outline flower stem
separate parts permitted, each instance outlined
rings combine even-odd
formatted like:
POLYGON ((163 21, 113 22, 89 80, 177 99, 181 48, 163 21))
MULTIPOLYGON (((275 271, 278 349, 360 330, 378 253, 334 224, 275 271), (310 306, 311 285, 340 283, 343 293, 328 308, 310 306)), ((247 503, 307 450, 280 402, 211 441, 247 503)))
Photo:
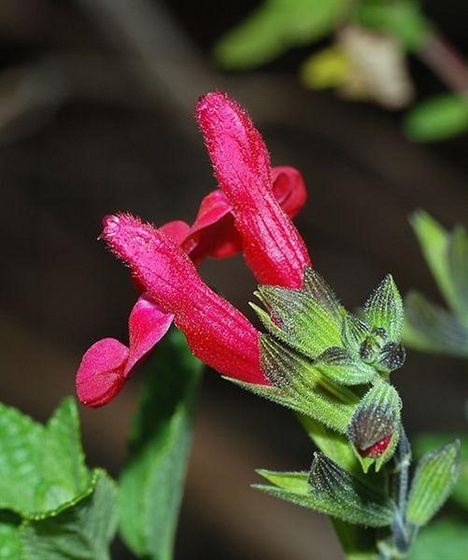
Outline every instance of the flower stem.
POLYGON ((454 92, 464 95, 468 95, 468 64, 462 56, 440 33, 434 32, 423 48, 419 51, 419 55, 423 62, 454 92))

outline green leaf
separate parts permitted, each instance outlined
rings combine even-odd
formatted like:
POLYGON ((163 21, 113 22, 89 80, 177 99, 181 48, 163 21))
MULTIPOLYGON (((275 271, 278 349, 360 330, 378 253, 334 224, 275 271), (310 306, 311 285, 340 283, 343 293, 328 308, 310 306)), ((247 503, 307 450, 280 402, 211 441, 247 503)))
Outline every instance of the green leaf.
POLYGON ((426 212, 419 210, 412 215, 410 219, 411 226, 416 235, 426 261, 441 293, 449 305, 454 305, 456 301, 455 293, 447 261, 450 242, 450 235, 445 229, 426 212))
POLYGON ((41 483, 38 489, 37 497, 42 505, 42 509, 53 509, 72 499, 83 491, 89 482, 89 474, 85 462, 85 458, 81 443, 79 425, 79 419, 76 404, 73 398, 69 397, 63 400, 50 419, 46 427, 46 431, 42 449, 42 461, 39 469, 43 473, 41 483))
POLYGON ((391 2, 378 0, 365 0, 358 5, 357 16, 358 21, 364 26, 394 37, 407 49, 411 51, 419 50, 426 45, 431 36, 432 30, 432 26, 422 11, 419 2, 412 0, 396 0, 391 2))
POLYGON ((173 330, 159 348, 147 377, 139 409, 134 419, 130 444, 130 456, 121 477, 120 488, 120 523, 122 535, 126 543, 136 555, 159 560, 166 560, 172 558, 174 538, 182 495, 193 424, 195 403, 201 376, 201 363, 191 354, 181 332, 173 330))
POLYGON ((440 353, 455 356, 468 357, 468 329, 453 315, 443 308, 430 302, 421 294, 417 292, 410 292, 405 298, 405 320, 403 332, 403 339, 406 345, 422 351, 433 353, 440 353))
POLYGON ((18 516, 7 511, 0 511, 0 560, 17 560, 20 558, 21 546, 19 535, 19 528, 21 520, 18 516))
POLYGON ((11 510, 25 517, 32 517, 57 508, 66 503, 84 491, 89 482, 89 476, 84 461, 84 455, 81 447, 77 412, 74 400, 68 397, 62 402, 45 427, 35 422, 15 409, 0 404, 0 508, 11 510))
POLYGON ((462 323, 468 328, 468 233, 462 226, 457 226, 454 230, 451 236, 448 253, 448 264, 450 272, 455 300, 454 311, 462 323))
POLYGON ((401 336, 401 331, 404 317, 402 300, 396 285, 391 275, 387 275, 370 296, 364 306, 365 317, 369 325, 374 329, 384 329, 389 340, 394 341, 398 341, 401 336))
POLYGON ((344 19, 350 8, 348 0, 266 0, 263 4, 249 17, 220 40, 215 50, 215 57, 225 67, 238 69, 253 68, 272 60, 293 46, 311 43, 333 32, 344 19))
POLYGON ((409 552, 408 560, 462 560, 466 557, 466 553, 468 549, 468 532, 466 529, 466 524, 456 519, 444 519, 437 520, 426 527, 422 528, 417 537, 409 552))
POLYGON ((430 142, 446 140, 464 133, 468 130, 468 101, 465 96, 450 94, 445 94, 425 101, 420 103, 407 114, 404 124, 404 129, 407 136, 412 140, 419 142, 430 142))
POLYGON ((455 441, 439 449, 426 454, 419 462, 412 482, 408 500, 407 513, 407 520, 417 526, 424 526, 433 517, 446 501, 457 480, 459 472, 459 441, 455 441))
POLYGON ((457 438, 460 442, 460 475, 450 497, 455 502, 468 511, 468 436, 465 434, 445 433, 437 434, 432 433, 430 434, 425 434, 416 439, 415 448, 417 456, 421 456, 438 447, 442 447, 448 441, 457 438))
POLYGON ((320 453, 315 453, 311 471, 309 475, 305 473, 279 473, 268 471, 257 471, 275 486, 256 485, 257 488, 269 494, 305 507, 310 508, 350 523, 373 527, 382 527, 390 524, 393 516, 393 504, 387 498, 364 485, 358 478, 354 477, 342 469, 335 463, 320 453))
POLYGON ((26 521, 20 530, 22 549, 22 560, 110 560, 109 545, 115 533, 117 522, 115 513, 116 491, 115 484, 104 471, 97 470, 94 474, 91 487, 91 493, 80 500, 72 507, 68 507, 59 511, 56 515, 33 521, 26 521))

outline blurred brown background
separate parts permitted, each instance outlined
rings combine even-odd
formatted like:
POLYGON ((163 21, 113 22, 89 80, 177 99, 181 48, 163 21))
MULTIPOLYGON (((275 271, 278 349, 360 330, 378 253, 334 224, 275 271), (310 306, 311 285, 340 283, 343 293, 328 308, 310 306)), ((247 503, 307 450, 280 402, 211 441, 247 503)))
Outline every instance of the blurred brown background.
MULTIPOLYGON (((408 214, 422 206, 447 226, 468 221, 467 137, 436 145, 417 146, 404 139, 399 126, 401 116, 369 105, 346 103, 329 94, 302 90, 294 73, 306 50, 295 49, 268 67, 251 74, 222 74, 212 65, 209 52, 215 40, 257 4, 252 0, 239 2, 128 0, 2 0, 0 7, 0 166, 2 257, 0 324, 2 336, 0 398, 43 421, 62 397, 74 392, 74 375, 82 353, 94 341, 107 335, 126 340, 128 313, 135 298, 126 270, 96 241, 102 216, 118 210, 131 211, 158 224, 177 218, 192 221, 200 198, 215 186, 210 165, 191 113, 198 96, 214 87, 227 91, 247 107, 268 144, 274 165, 289 164, 302 170, 310 193, 309 202, 296 221, 310 248, 316 268, 327 278, 348 307, 358 306, 386 272, 391 271, 403 293, 412 287, 438 298, 409 226, 408 214)), ((290 413, 231 386, 212 372, 205 375, 176 555, 176 559, 329 560, 341 557, 326 519, 257 493, 248 486, 257 480, 254 468, 305 469, 310 465, 312 448, 290 413)), ((405 369, 393 376, 404 400, 404 418, 411 435, 429 429, 462 429, 468 382, 464 362, 410 352, 405 369)), ((90 462, 117 473, 123 460, 128 419, 137 401, 138 374, 118 399, 103 410, 82 411, 84 439, 90 462)), ((202 270, 208 282, 246 312, 255 283, 239 258, 226 262, 210 262, 202 270)), ((431 1, 426 7, 461 51, 468 53, 464 1, 431 1)), ((443 91, 439 82, 414 61, 411 70, 423 95, 443 91)), ((115 559, 130 557, 116 544, 115 559)))

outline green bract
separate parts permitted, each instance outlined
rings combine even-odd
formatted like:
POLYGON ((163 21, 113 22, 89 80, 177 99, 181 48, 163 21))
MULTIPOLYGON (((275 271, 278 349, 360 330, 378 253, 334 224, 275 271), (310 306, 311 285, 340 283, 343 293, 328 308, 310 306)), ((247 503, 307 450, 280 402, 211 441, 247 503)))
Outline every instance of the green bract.
POLYGON ((367 486, 359 479, 351 475, 321 453, 316 452, 310 473, 281 473, 262 470, 258 471, 261 475, 274 485, 256 485, 256 487, 272 495, 305 507, 311 508, 350 523, 373 527, 382 527, 390 524, 393 516, 393 503, 383 495, 367 486))

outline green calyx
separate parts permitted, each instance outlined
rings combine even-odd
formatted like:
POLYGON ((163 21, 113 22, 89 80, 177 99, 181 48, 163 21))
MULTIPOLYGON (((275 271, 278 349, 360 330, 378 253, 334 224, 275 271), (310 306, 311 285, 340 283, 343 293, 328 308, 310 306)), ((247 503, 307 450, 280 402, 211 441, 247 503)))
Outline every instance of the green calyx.
POLYGON ((267 332, 260 336, 260 350, 263 369, 272 387, 251 386, 246 388, 319 421, 343 434, 349 433, 349 426, 369 385, 375 386, 392 371, 403 364, 405 355, 400 340, 403 317, 403 308, 401 298, 391 276, 387 276, 379 285, 366 302, 362 318, 358 318, 346 311, 328 285, 316 271, 306 267, 302 289, 291 289, 274 286, 260 286, 256 294, 266 309, 252 304, 267 332))

